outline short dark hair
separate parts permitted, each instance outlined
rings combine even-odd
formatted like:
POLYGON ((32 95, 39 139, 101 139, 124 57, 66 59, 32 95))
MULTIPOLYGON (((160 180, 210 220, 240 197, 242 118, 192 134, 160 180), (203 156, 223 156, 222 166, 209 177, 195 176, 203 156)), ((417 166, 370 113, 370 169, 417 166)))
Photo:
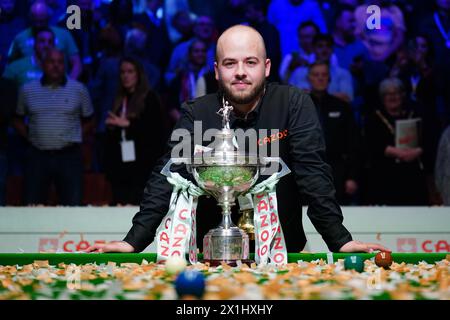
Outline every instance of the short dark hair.
POLYGON ((316 35, 313 40, 313 44, 314 46, 319 42, 323 41, 328 43, 331 47, 334 45, 334 41, 333 37, 329 34, 326 34, 320 33, 316 35))
POLYGON ((46 53, 44 57, 43 56, 43 61, 47 62, 50 57, 52 53, 56 53, 60 54, 64 59, 65 55, 63 51, 57 48, 50 48, 46 53))
POLYGON ((349 11, 353 13, 354 13, 355 9, 351 5, 345 4, 339 4, 334 15, 334 23, 336 24, 338 19, 341 17, 344 12, 349 11))
POLYGON ((308 75, 309 75, 313 68, 319 66, 325 66, 327 67, 329 76, 330 76, 330 67, 328 63, 320 61, 317 61, 313 63, 308 66, 308 75))
POLYGON ((416 43, 415 43, 417 38, 422 38, 426 40, 428 48, 427 56, 425 57, 428 63, 431 63, 433 60, 432 56, 433 57, 435 53, 434 47, 429 35, 425 33, 421 32, 419 32, 408 41, 408 47, 412 48, 416 48, 416 43))
POLYGON ((191 54, 193 50, 195 45, 198 43, 200 43, 204 45, 207 50, 207 44, 203 41, 199 39, 196 39, 192 41, 189 45, 188 49, 188 53, 191 54))
POLYGON ((303 22, 298 26, 297 31, 298 32, 302 29, 308 27, 310 27, 314 28, 317 34, 320 33, 320 30, 316 23, 310 20, 303 22))

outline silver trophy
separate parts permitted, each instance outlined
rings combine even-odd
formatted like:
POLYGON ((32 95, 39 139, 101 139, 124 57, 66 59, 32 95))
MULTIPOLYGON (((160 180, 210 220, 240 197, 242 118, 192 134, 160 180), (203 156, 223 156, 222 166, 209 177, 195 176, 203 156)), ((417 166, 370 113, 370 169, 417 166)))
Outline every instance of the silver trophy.
POLYGON ((222 262, 232 265, 236 265, 238 261, 249 263, 249 237, 248 232, 254 232, 254 228, 245 231, 233 224, 231 217, 231 209, 235 204, 237 197, 244 195, 253 187, 264 167, 271 162, 275 162, 283 168, 277 174, 278 179, 290 172, 288 168, 280 158, 260 157, 255 154, 246 154, 238 149, 234 134, 229 125, 229 117, 233 108, 224 99, 223 106, 218 113, 222 118, 222 128, 215 136, 215 147, 208 151, 196 153, 192 159, 182 158, 171 158, 161 172, 168 177, 172 163, 186 163, 188 171, 191 172, 198 186, 204 191, 215 198, 222 209, 222 221, 218 227, 209 231, 203 238, 203 260, 213 266, 218 265, 222 262))
POLYGON ((216 199, 222 210, 222 221, 218 227, 209 231, 205 236, 203 242, 203 253, 204 261, 216 265, 223 261, 231 265, 235 264, 238 260, 245 261, 249 259, 249 237, 247 233, 233 224, 231 217, 231 209, 239 195, 246 193, 258 179, 261 165, 260 159, 255 155, 247 155, 240 152, 233 142, 234 135, 229 125, 229 115, 233 108, 225 101, 219 112, 223 120, 223 128, 216 135, 216 147, 209 152, 203 153, 200 161, 196 161, 191 165, 194 179, 201 188, 216 199))

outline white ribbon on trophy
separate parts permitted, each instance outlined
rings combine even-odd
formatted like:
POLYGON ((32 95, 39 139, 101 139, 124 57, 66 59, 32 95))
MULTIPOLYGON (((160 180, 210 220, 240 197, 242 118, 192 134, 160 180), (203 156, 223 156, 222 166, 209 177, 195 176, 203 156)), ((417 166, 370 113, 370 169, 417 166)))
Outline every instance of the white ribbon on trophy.
POLYGON ((251 188, 248 193, 253 195, 254 211, 255 241, 255 260, 258 265, 272 264, 279 265, 287 264, 287 251, 284 237, 278 213, 278 208, 276 192, 276 185, 281 178, 291 172, 281 158, 275 158, 267 157, 263 159, 268 162, 278 162, 282 167, 281 171, 273 174, 267 179, 251 188))
POLYGON ((197 261, 196 224, 196 209, 198 201, 198 197, 204 194, 203 190, 196 186, 195 184, 184 178, 178 173, 169 171, 172 163, 182 162, 184 159, 170 159, 161 172, 174 187, 171 196, 169 210, 159 226, 156 233, 157 259, 158 262, 164 261, 173 256, 179 256, 185 259, 185 254, 189 244, 189 262, 194 265, 197 261))

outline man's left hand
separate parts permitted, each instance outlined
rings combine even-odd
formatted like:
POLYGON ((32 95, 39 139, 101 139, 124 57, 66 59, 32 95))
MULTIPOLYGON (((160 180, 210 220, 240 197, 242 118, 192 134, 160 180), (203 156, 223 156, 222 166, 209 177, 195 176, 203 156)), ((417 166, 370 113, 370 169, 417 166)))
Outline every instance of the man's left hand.
POLYGON ((377 250, 381 251, 385 251, 392 252, 389 249, 379 244, 373 243, 366 243, 358 241, 350 241, 341 247, 339 251, 340 252, 348 253, 353 252, 365 252, 372 253, 372 252, 377 250))

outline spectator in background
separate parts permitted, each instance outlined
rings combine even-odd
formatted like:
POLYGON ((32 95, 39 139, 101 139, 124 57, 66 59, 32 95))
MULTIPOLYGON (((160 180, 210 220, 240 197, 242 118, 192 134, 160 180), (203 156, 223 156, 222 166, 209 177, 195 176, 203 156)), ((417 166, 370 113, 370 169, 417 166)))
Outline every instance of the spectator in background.
POLYGON ((332 168, 333 178, 336 191, 336 198, 341 205, 347 205, 352 203, 352 197, 357 193, 360 165, 360 139, 358 130, 353 116, 351 107, 348 103, 333 96, 328 93, 328 86, 330 82, 330 70, 328 64, 321 62, 316 62, 309 67, 308 76, 308 80, 311 86, 311 97, 317 109, 325 140, 326 150, 326 158, 328 163, 332 168))
MULTIPOLYGON (((329 87, 329 93, 347 102, 353 101, 353 89, 352 78, 350 72, 338 66, 336 59, 332 59, 333 55, 333 38, 329 35, 320 34, 315 37, 313 42, 315 55, 315 62, 323 62, 329 64, 330 68, 331 80, 329 87)), ((289 80, 289 84, 293 85, 305 90, 310 90, 310 84, 307 79, 308 71, 308 67, 298 67, 292 74, 289 80)))
POLYGON ((195 15, 200 16, 207 16, 211 17, 215 21, 220 21, 221 18, 226 9, 227 4, 228 0, 217 0, 213 1, 195 0, 189 0, 189 5, 190 9, 195 15))
POLYGON ((430 109, 435 109, 436 99, 434 66, 432 58, 432 44, 426 35, 416 35, 413 39, 409 40, 407 46, 397 52, 396 62, 395 62, 390 71, 390 77, 398 77, 404 82, 407 95, 410 100, 415 102, 419 102, 422 104, 431 104, 430 109))
POLYGON ((322 11, 326 21, 327 29, 331 32, 335 27, 336 18, 341 7, 348 7, 352 8, 353 13, 356 7, 360 5, 361 0, 340 0, 330 1, 322 0, 321 3, 322 11))
POLYGON ((292 36, 296 34, 297 28, 302 22, 309 21, 313 21, 319 28, 322 33, 326 33, 327 31, 325 20, 321 11, 320 5, 315 1, 291 0, 273 0, 270 4, 268 10, 268 21, 277 27, 280 35, 281 45, 281 53, 283 57, 290 53, 299 51, 298 41, 292 36))
POLYGON ((354 6, 350 5, 339 5, 335 13, 335 18, 333 34, 334 44, 334 51, 338 60, 339 66, 351 72, 353 82, 354 98, 351 105, 352 105, 353 112, 359 126, 362 126, 363 119, 361 110, 364 104, 363 98, 364 92, 364 63, 368 57, 368 51, 362 42, 355 37, 355 27, 354 6))
POLYGON ((113 196, 113 204, 131 205, 138 205, 141 199, 146 182, 156 161, 163 153, 167 135, 167 129, 165 125, 165 116, 157 94, 150 88, 142 65, 136 60, 132 58, 123 58, 120 63, 120 81, 112 109, 106 121, 107 128, 107 136, 105 160, 105 170, 107 177, 111 183, 113 196), (135 160, 129 161, 122 157, 121 143, 125 140, 134 142, 134 151, 135 160))
MULTIPOLYGON (((11 45, 8 56, 8 63, 10 63, 21 58, 33 55, 34 51, 34 36, 39 29, 49 27, 49 9, 44 2, 36 1, 30 8, 31 27, 24 30, 16 35, 11 45)), ((70 70, 69 77, 76 80, 81 73, 82 67, 78 49, 70 33, 66 30, 58 27, 50 26, 55 36, 55 46, 64 53, 66 60, 70 66, 70 70)))
POLYGON ((0 206, 4 206, 6 203, 6 187, 8 167, 7 149, 8 141, 8 128, 16 107, 17 101, 17 87, 12 80, 0 78, 0 95, 1 99, 0 116, 0 206))
POLYGON ((122 40, 124 40, 128 31, 132 28, 133 22, 133 4, 132 0, 113 0, 109 6, 109 24, 117 30, 120 35, 122 40))
POLYGON ((133 28, 126 35, 124 52, 126 56, 134 57, 136 59, 142 64, 149 82, 151 88, 155 90, 159 89, 160 84, 161 72, 157 65, 152 64, 146 54, 146 47, 147 37, 146 33, 142 30, 138 28, 133 28))
POLYGON ((0 74, 2 74, 6 65, 8 52, 10 45, 18 31, 25 29, 26 26, 25 19, 19 15, 16 4, 16 0, 0 0, 0 63, 0 74))
POLYGON ((262 36, 264 40, 268 57, 271 61, 271 68, 276 72, 272 72, 266 80, 278 82, 279 80, 278 74, 276 71, 279 70, 281 59, 280 36, 276 27, 268 21, 266 17, 267 5, 263 1, 255 0, 248 0, 245 12, 245 16, 249 25, 257 30, 262 36))
POLYGON ((225 30, 230 27, 237 24, 241 24, 247 21, 246 13, 249 0, 225 0, 225 6, 222 11, 217 21, 218 29, 219 35, 225 30))
POLYGON ((410 38, 416 34, 420 33, 421 22, 434 11, 435 1, 411 0, 396 0, 395 4, 402 10, 405 19, 406 27, 406 38, 410 38))
POLYGON ((7 65, 3 77, 7 78, 13 81, 18 88, 22 87, 24 84, 42 77, 42 66, 46 55, 50 49, 54 48, 55 44, 55 37, 53 31, 49 28, 42 28, 36 32, 34 39, 34 54, 30 56, 24 57, 7 65))
POLYGON ((435 64, 440 67, 436 69, 436 84, 439 98, 438 105, 439 113, 445 128, 450 122, 450 39, 450 0, 436 0, 436 10, 422 21, 420 28, 421 32, 429 37, 435 52, 434 57, 435 64))
POLYGON ((442 198, 443 204, 446 206, 450 206, 450 127, 448 127, 441 136, 439 144, 436 163, 435 168, 435 179, 437 188, 442 198))
POLYGON ((146 0, 147 6, 145 12, 134 16, 133 21, 146 29, 147 35, 147 54, 150 62, 164 70, 168 64, 169 58, 168 52, 170 52, 172 45, 168 33, 166 25, 161 17, 157 17, 157 11, 163 6, 163 0, 146 0))
POLYGON ((414 111, 406 105, 405 94, 403 83, 398 78, 388 78, 381 82, 379 92, 383 106, 368 117, 365 130, 370 170, 368 184, 368 202, 372 205, 427 205, 427 190, 422 158, 424 151, 423 147, 405 148, 397 147, 395 136, 396 120, 417 118, 414 111))
POLYGON ((66 10, 67 6, 71 4, 71 0, 41 0, 39 1, 45 2, 49 9, 50 23, 53 24, 57 24, 60 20, 62 18, 66 15, 66 10))
POLYGON ((333 31, 334 47, 334 53, 336 54, 339 66, 348 70, 352 70, 358 62, 357 60, 361 60, 366 57, 368 53, 366 48, 362 42, 355 37, 355 20, 353 8, 350 6, 341 6, 337 9, 336 14, 335 23, 333 31))
POLYGON ((291 52, 284 56, 281 64, 279 72, 282 83, 288 83, 290 77, 293 71, 299 67, 304 67, 314 62, 315 58, 313 41, 316 36, 321 32, 315 23, 311 21, 307 21, 300 24, 297 30, 297 33, 299 45, 299 50, 291 52))
POLYGON ((355 33, 357 38, 363 41, 369 52, 371 58, 375 61, 384 61, 401 47, 404 41, 406 29, 402 11, 389 0, 366 0, 365 4, 361 5, 355 10, 356 26, 355 33), (370 16, 367 13, 367 7, 371 5, 378 5, 381 9, 381 29, 375 29, 371 30, 367 28, 367 18, 370 16))
POLYGON ((178 119, 180 115, 179 112, 181 104, 196 97, 197 80, 210 70, 211 70, 207 62, 207 45, 200 40, 195 40, 190 43, 188 54, 188 63, 183 68, 179 70, 175 78, 169 87, 169 105, 171 117, 174 122, 178 119))
POLYGON ((98 170, 102 171, 104 164, 104 160, 105 128, 105 121, 113 105, 119 77, 119 67, 120 59, 123 49, 122 40, 118 31, 110 25, 108 25, 100 31, 99 38, 100 55, 99 62, 99 66, 97 71, 89 86, 89 90, 92 98, 95 112, 96 134, 96 163, 98 170))
MULTIPOLYGON (((80 8, 81 14, 81 29, 74 29, 68 30, 74 39, 79 50, 82 63, 82 69, 81 74, 78 80, 86 84, 93 75, 94 70, 97 66, 97 54, 98 48, 97 41, 100 28, 99 22, 95 20, 94 11, 94 5, 93 0, 70 0, 66 5, 76 5, 80 8)), ((67 15, 63 15, 62 19, 59 21, 58 25, 62 28, 66 28, 66 24, 68 17, 67 15)))
POLYGON ((117 80, 119 77, 119 65, 120 59, 123 49, 122 39, 119 32, 112 25, 108 25, 100 31, 98 42, 100 50, 99 55, 99 67, 90 84, 89 89, 95 110, 95 117, 97 125, 96 133, 105 131, 105 121, 109 111, 111 110, 113 104, 115 93, 117 90, 117 80))
POLYGON ((426 34, 431 40, 435 53, 436 64, 449 64, 450 48, 450 0, 435 0, 436 6, 436 10, 431 14, 424 18, 420 25, 420 29, 421 33, 426 34))
POLYGON ((51 183, 54 182, 59 199, 59 204, 63 205, 76 206, 82 204, 82 177, 83 169, 81 149, 82 136, 92 129, 91 117, 93 110, 87 89, 80 83, 66 77, 64 67, 64 54, 56 49, 51 49, 46 56, 43 65, 44 76, 39 80, 35 80, 27 84, 20 90, 18 105, 16 112, 15 125, 18 132, 30 142, 25 179, 25 205, 45 204, 51 183), (29 121, 27 126, 24 120, 26 116, 29 121))
MULTIPOLYGON (((172 47, 175 43, 179 42, 181 34, 179 34, 177 30, 173 25, 173 18, 177 12, 182 11, 189 11, 190 6, 188 0, 162 0, 161 3, 161 10, 158 9, 157 14, 161 16, 164 24, 165 23, 170 42, 172 47)), ((141 1, 145 3, 145 0, 141 1)))
MULTIPOLYGON (((24 57, 8 64, 3 75, 4 77, 13 81, 15 85, 18 89, 28 82, 42 78, 42 67, 45 56, 50 49, 54 48, 54 32, 49 28, 41 28, 36 34, 34 41, 34 54, 31 56, 24 57)), ((8 141, 10 142, 8 148, 8 158, 10 159, 11 167, 10 167, 12 175, 24 175, 25 164, 26 160, 26 152, 28 148, 28 142, 21 137, 15 129, 11 128, 8 131, 8 141)))
POLYGON ((205 43, 207 47, 207 63, 210 68, 213 69, 215 58, 215 43, 213 38, 215 30, 214 23, 211 18, 204 16, 196 18, 194 29, 194 38, 179 44, 174 49, 171 56, 169 65, 165 73, 165 81, 167 86, 170 86, 172 81, 173 81, 179 72, 181 70, 185 69, 188 63, 189 53, 189 48, 194 41, 199 40, 205 43))
MULTIPOLYGON (((423 129, 424 133, 423 142, 426 147, 427 152, 424 156, 424 162, 428 165, 424 166, 431 170, 434 166, 437 147, 440 135, 444 128, 438 115, 437 108, 437 95, 435 74, 433 63, 431 58, 432 54, 431 45, 430 41, 424 36, 418 35, 409 41, 407 48, 397 51, 397 60, 390 72, 391 77, 398 77, 403 83, 405 87, 406 99, 413 104, 418 115, 423 121, 423 129)), ((430 171, 428 176, 432 177, 432 172, 430 171)))
POLYGON ((194 22, 189 11, 187 10, 183 10, 176 12, 174 16, 172 18, 172 24, 175 30, 178 32, 179 36, 175 44, 176 45, 180 43, 184 42, 190 39, 193 35, 193 28, 194 22))

